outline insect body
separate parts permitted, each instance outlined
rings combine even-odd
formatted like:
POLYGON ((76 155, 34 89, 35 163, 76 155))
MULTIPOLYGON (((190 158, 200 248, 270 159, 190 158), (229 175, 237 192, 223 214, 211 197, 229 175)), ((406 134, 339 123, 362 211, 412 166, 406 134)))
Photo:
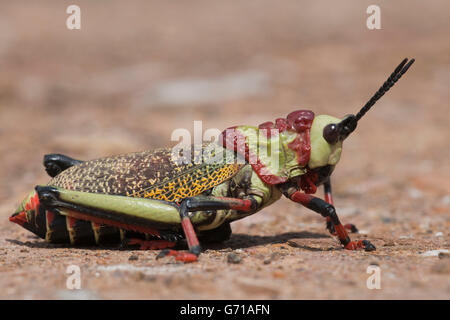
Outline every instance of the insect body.
POLYGON ((357 230, 353 225, 342 226, 332 201, 330 176, 340 157, 343 141, 356 127, 357 123, 384 93, 389 90, 408 69, 414 61, 405 59, 395 70, 383 85, 357 114, 340 119, 325 115, 315 116, 312 111, 300 110, 290 113, 287 117, 264 123, 257 127, 238 126, 227 129, 221 134, 221 144, 206 144, 199 148, 191 148, 191 159, 203 161, 180 162, 175 160, 170 148, 128 154, 88 161, 81 161, 57 154, 44 156, 44 166, 52 178, 47 185, 38 185, 25 199, 10 219, 50 242, 90 245, 119 243, 137 245, 144 249, 164 249, 158 256, 172 255, 178 260, 188 262, 195 261, 201 250, 199 242, 224 241, 231 236, 230 223, 255 213, 284 196, 320 214, 327 219, 327 228, 349 250, 364 249, 368 251, 376 249, 368 240, 351 241, 346 229, 357 230), (188 252, 169 249, 185 238, 189 248, 188 252), (325 200, 312 196, 320 185, 324 186, 325 200))

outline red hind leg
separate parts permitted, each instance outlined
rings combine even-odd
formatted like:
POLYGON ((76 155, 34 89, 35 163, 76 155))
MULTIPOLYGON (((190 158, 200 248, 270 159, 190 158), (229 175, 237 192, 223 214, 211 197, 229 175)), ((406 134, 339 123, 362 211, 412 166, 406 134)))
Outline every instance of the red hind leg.
POLYGON ((175 246, 176 242, 164 240, 145 240, 134 238, 128 239, 127 244, 128 245, 140 245, 139 249, 142 250, 158 250, 162 249, 171 248, 175 246))
POLYGON ((168 256, 174 256, 176 261, 181 261, 186 263, 193 262, 197 261, 197 255, 193 253, 184 251, 179 251, 175 250, 165 249, 160 252, 156 258, 157 259, 162 258, 168 256))
POLYGON ((183 251, 172 250, 166 249, 161 251, 156 258, 157 259, 162 258, 168 256, 174 256, 176 261, 181 261, 186 263, 193 262, 197 261, 201 249, 196 235, 193 227, 189 218, 186 216, 182 218, 182 224, 183 230, 185 234, 189 249, 189 252, 183 251))

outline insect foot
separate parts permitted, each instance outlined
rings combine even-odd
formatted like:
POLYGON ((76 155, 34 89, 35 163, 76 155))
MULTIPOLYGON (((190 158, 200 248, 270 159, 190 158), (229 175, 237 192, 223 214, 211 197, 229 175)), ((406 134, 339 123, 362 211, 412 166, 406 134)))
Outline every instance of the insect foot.
POLYGON ((354 250, 363 249, 366 251, 375 251, 376 249, 376 248, 370 241, 366 240, 361 240, 357 241, 350 241, 346 246, 345 244, 345 249, 350 250, 354 250))
POLYGON ((359 233, 359 231, 355 225, 353 224, 346 224, 345 223, 344 228, 348 230, 352 233, 359 233))
POLYGON ((168 249, 164 249, 166 250, 162 250, 157 256, 156 259, 159 259, 168 256, 174 256, 176 261, 181 261, 187 263, 193 262, 197 261, 197 255, 193 253, 168 249))

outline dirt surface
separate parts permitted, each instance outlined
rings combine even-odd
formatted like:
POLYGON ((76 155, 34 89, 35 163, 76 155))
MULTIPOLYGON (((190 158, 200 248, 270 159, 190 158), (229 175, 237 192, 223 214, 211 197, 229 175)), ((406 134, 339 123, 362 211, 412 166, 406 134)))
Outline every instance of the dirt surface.
POLYGON ((206 1, 107 1, 77 1, 82 13, 81 30, 68 30, 65 25, 67 1, 0 2, 0 224, 0 298, 7 299, 216 299, 304 299, 400 299, 450 299, 450 259, 431 250, 450 250, 450 152, 449 135, 450 26, 448 1, 380 1, 382 30, 366 29, 366 8, 374 1, 283 1, 282 5, 272 1, 206 1), (416 64, 361 122, 357 130, 345 143, 341 161, 333 175, 335 204, 341 221, 354 223, 363 232, 351 236, 355 239, 369 239, 378 247, 375 252, 345 251, 327 234, 323 218, 285 198, 255 215, 235 223, 231 240, 219 245, 207 247, 197 263, 184 265, 168 259, 154 260, 159 251, 121 251, 115 248, 71 248, 48 244, 7 220, 33 186, 49 181, 41 164, 43 154, 57 152, 85 159, 170 145, 172 130, 179 128, 193 130, 193 120, 202 120, 203 130, 241 124, 254 125, 286 115, 292 110, 303 108, 340 117, 358 110, 405 56, 417 58, 416 64), (81 290, 66 290, 66 267, 77 264, 81 271, 81 290), (381 273, 381 290, 369 290, 366 285, 369 265, 379 266, 381 273))

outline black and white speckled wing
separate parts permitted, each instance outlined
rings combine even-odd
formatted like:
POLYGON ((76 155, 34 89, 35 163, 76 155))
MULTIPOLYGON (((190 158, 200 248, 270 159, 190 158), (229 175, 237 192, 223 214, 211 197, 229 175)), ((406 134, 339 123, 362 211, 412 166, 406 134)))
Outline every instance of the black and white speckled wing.
MULTIPOLYGON (((187 197, 198 195, 230 179, 242 168, 244 164, 227 163, 227 159, 234 159, 234 154, 230 155, 230 151, 223 149, 224 154, 219 161, 204 161, 198 165, 193 161, 187 164, 178 164, 172 160, 172 148, 163 148, 150 151, 146 151, 127 154, 87 161, 67 169, 52 179, 48 184, 54 186, 77 191, 158 199, 167 201, 178 202, 187 197)), ((197 159, 201 153, 192 149, 192 160, 197 159)), ((215 157, 214 152, 209 157, 215 157)))

